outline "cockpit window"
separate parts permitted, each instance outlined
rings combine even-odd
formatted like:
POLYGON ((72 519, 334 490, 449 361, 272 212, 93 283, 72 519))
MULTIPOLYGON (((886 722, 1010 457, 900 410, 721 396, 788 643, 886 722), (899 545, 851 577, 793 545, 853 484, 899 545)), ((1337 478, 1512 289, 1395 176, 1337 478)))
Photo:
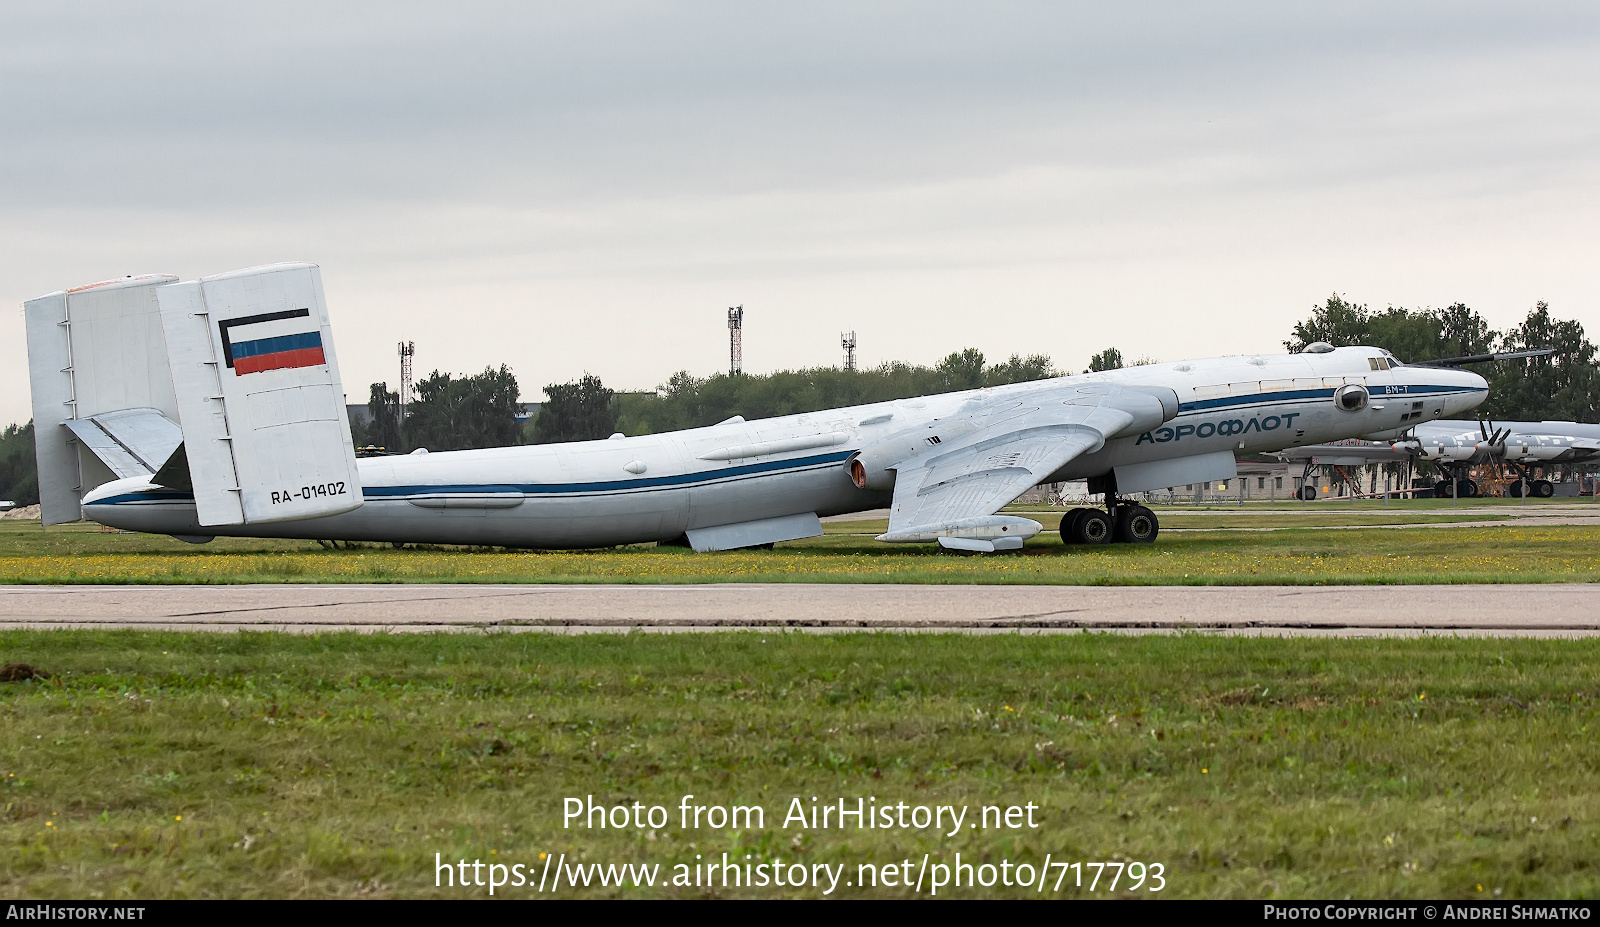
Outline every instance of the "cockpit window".
POLYGON ((1390 369, 1390 360, 1386 357, 1376 357, 1374 358, 1369 358, 1369 365, 1371 370, 1376 371, 1385 371, 1390 369))

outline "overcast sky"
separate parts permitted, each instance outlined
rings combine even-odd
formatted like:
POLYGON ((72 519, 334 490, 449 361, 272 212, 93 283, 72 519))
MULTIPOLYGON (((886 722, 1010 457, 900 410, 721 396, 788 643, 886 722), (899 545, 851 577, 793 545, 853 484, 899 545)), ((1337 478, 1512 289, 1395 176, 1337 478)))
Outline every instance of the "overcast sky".
POLYGON ((29 417, 21 301, 45 292, 132 273, 173 272, 188 278, 287 259, 321 264, 348 397, 364 402, 370 381, 398 382, 396 341, 416 341, 418 374, 509 364, 530 400, 546 385, 593 372, 615 389, 652 389, 679 368, 704 376, 727 366, 726 306, 745 305, 744 363, 750 372, 840 363, 839 331, 856 330, 863 362, 928 361, 970 345, 992 357, 1043 352, 1074 371, 1105 346, 1160 359, 1278 350, 1291 325, 1334 290, 1375 307, 1471 304, 1499 328, 1518 322, 1538 299, 1600 335, 1600 8, 1592 3, 757 3, 233 3, 9 3, 0 6, 0 303, 0 424, 29 417))

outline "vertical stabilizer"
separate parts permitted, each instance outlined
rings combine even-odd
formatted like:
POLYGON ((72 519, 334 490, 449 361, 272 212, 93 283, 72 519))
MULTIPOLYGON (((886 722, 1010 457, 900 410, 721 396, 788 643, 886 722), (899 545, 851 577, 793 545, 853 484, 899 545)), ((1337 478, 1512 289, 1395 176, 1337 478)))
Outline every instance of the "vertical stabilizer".
POLYGON ((26 302, 24 306, 35 436, 36 463, 43 525, 52 525, 81 519, 81 498, 76 455, 71 434, 62 424, 72 418, 71 354, 66 319, 66 292, 61 291, 26 302))
POLYGON ((243 270, 161 288, 159 300, 199 523, 206 526, 295 520, 337 514, 360 506, 362 494, 318 267, 311 264, 281 264, 243 270))
POLYGON ((82 493, 119 476, 93 450, 80 443, 66 422, 133 408, 151 409, 176 419, 176 405, 155 291, 178 278, 168 275, 142 275, 56 292, 25 303, 25 313, 41 504, 44 525, 80 520, 82 493))

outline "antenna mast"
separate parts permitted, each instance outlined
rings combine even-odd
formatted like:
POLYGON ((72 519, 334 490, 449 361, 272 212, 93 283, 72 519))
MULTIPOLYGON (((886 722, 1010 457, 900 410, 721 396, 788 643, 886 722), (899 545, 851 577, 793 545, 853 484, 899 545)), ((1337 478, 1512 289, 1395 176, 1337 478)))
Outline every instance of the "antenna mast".
POLYGON ((857 370, 856 355, 857 340, 855 331, 841 334, 841 341, 844 352, 844 370, 853 371, 857 370))
POLYGON ((401 421, 405 419, 406 409, 412 400, 412 360, 414 353, 414 342, 401 342, 398 346, 401 367, 400 376, 399 405, 399 416, 401 421))
POLYGON ((739 375, 742 371, 742 320, 744 312, 742 305, 728 308, 728 326, 730 333, 730 375, 739 375))

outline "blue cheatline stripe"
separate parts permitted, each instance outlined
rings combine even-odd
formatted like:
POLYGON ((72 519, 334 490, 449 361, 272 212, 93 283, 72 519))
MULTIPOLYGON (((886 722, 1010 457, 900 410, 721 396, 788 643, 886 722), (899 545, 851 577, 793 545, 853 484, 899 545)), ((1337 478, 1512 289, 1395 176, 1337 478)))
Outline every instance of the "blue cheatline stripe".
POLYGON ((92 502, 87 505, 106 505, 136 503, 163 502, 194 502, 194 497, 192 493, 164 490, 152 490, 141 492, 123 494, 92 502))
POLYGON ((1327 389, 1290 391, 1224 397, 1180 403, 1179 413, 1251 404, 1332 398, 1334 388, 1327 389))
MULTIPOLYGON (((1180 412, 1187 412, 1271 402, 1325 399, 1331 398, 1337 388, 1324 388, 1241 395, 1194 401, 1180 404, 1180 412)), ((1386 392, 1383 387, 1367 387, 1374 400, 1416 395, 1436 395, 1442 393, 1464 393, 1485 392, 1486 388, 1428 385, 1408 385, 1403 387, 1393 387, 1400 392, 1386 392)))
MULTIPOLYGON (((855 451, 840 451, 811 457, 771 461, 716 470, 660 477, 597 482, 560 484, 449 484, 363 487, 363 499, 403 499, 412 495, 477 494, 520 492, 530 495, 554 495, 652 488, 664 488, 714 482, 730 478, 817 467, 844 461, 855 451)), ((193 502, 192 493, 160 490, 124 494, 97 501, 92 505, 104 505, 157 502, 193 502)))
POLYGON ((322 347, 320 332, 308 332, 233 343, 232 352, 234 358, 243 358, 276 353, 322 347))
POLYGON ((681 486, 790 469, 806 468, 841 462, 849 458, 855 451, 841 451, 822 455, 752 464, 716 470, 650 478, 561 484, 461 484, 366 487, 363 491, 365 499, 388 498, 447 493, 485 494, 490 493, 520 492, 531 495, 555 495, 681 486))

